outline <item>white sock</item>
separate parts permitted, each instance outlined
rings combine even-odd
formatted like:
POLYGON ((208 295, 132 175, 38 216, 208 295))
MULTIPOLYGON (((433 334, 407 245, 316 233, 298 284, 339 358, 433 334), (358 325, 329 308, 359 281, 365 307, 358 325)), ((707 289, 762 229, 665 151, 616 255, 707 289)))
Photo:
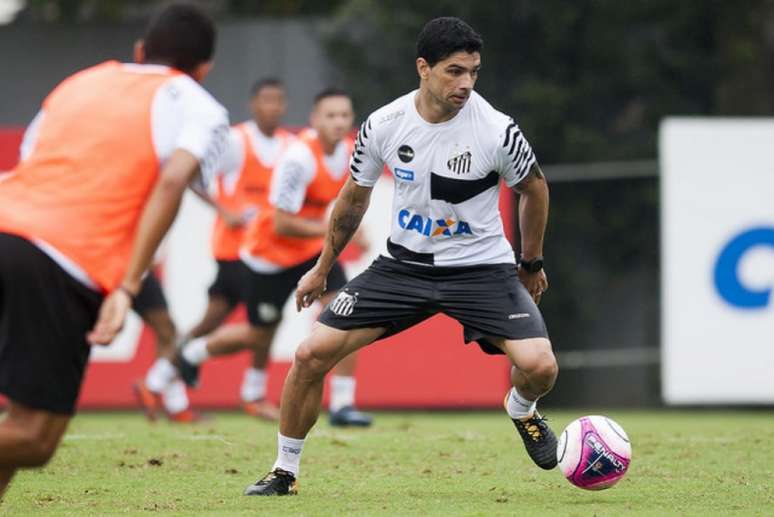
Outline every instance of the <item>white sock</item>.
POLYGON ((176 379, 165 388, 162 394, 162 398, 165 409, 171 414, 178 413, 188 408, 189 406, 189 401, 185 384, 182 380, 176 379))
POLYGON ((207 350, 207 339, 203 337, 191 340, 184 348, 181 355, 189 362, 195 365, 199 365, 209 358, 209 354, 207 350))
POLYGON ((158 358, 147 372, 145 379, 145 383, 148 389, 155 393, 159 393, 173 381, 177 375, 176 370, 170 361, 165 358, 158 358))
POLYGON ((296 478, 298 478, 300 466, 300 460, 304 442, 304 439, 297 439, 286 437, 278 432, 278 454, 277 459, 272 469, 273 470, 277 468, 293 473, 296 478))
POLYGON ((241 389, 241 397, 243 402, 253 402, 264 398, 266 394, 267 382, 267 375, 265 371, 254 368, 248 368, 245 372, 241 389))
POLYGON ((508 415, 513 419, 521 419, 529 417, 536 410, 536 400, 529 400, 517 392, 513 387, 509 393, 506 407, 508 415))
POLYGON ((354 405, 356 382, 354 377, 348 376, 342 376, 332 375, 330 382, 331 392, 329 410, 333 413, 344 407, 354 405))

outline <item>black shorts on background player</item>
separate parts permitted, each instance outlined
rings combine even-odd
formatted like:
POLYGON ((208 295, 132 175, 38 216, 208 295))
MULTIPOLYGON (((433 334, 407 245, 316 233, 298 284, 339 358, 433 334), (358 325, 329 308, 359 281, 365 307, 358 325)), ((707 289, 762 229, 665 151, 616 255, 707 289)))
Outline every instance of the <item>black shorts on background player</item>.
POLYGON ((155 310, 168 310, 167 302, 161 285, 155 273, 150 272, 144 276, 139 292, 135 298, 132 307, 133 311, 141 316, 147 312, 155 310))
MULTIPOLYGON (((316 256, 307 261, 275 273, 258 273, 250 270, 245 303, 247 307, 248 319, 253 326, 262 326, 271 325, 279 321, 282 315, 282 310, 289 296, 295 290, 299 280, 307 272, 316 264, 318 257, 316 256)), ((327 278, 327 292, 335 292, 341 288, 348 282, 342 267, 337 260, 327 278)))
POLYGON ((507 339, 548 338, 547 330, 539 310, 518 277, 515 264, 498 264, 458 267, 445 267, 416 265, 380 256, 361 274, 348 283, 320 316, 319 321, 328 326, 343 330, 362 328, 385 327, 386 331, 379 339, 391 336, 419 323, 440 312, 453 318, 463 325, 465 342, 476 341, 484 352, 491 354, 502 354, 501 350, 486 341, 485 336, 502 337, 507 339))
POLYGON ((86 287, 73 278, 48 256, 30 242, 17 236, 0 233, 0 392, 16 402, 32 408, 73 415, 91 348, 85 336, 93 328, 103 298, 101 294, 86 287))
POLYGON ((246 265, 240 260, 217 260, 217 272, 216 277, 208 291, 210 298, 219 297, 226 299, 227 303, 232 307, 237 305, 244 300, 245 294, 250 272, 246 265))

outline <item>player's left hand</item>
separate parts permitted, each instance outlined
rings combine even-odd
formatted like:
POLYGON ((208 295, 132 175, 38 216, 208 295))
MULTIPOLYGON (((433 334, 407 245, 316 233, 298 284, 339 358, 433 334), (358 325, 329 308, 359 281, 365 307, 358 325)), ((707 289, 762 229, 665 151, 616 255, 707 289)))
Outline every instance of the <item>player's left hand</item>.
POLYGON ((93 328, 87 335, 87 341, 92 345, 99 345, 104 346, 109 345, 120 331, 122 327, 127 313, 131 307, 132 303, 132 299, 128 293, 122 289, 116 289, 104 299, 100 309, 98 318, 93 328))
POLYGON ((521 281, 537 305, 539 304, 542 296, 548 288, 548 282, 544 269, 536 273, 531 273, 526 271, 519 267, 518 268, 518 274, 521 281))

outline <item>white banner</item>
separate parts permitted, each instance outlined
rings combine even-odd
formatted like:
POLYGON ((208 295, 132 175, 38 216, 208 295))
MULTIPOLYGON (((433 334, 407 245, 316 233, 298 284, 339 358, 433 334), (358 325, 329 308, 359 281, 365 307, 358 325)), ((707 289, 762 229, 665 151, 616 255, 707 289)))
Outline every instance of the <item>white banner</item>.
POLYGON ((662 388, 665 402, 675 404, 774 404, 774 202, 774 119, 669 118, 662 123, 659 144, 662 198, 662 388))

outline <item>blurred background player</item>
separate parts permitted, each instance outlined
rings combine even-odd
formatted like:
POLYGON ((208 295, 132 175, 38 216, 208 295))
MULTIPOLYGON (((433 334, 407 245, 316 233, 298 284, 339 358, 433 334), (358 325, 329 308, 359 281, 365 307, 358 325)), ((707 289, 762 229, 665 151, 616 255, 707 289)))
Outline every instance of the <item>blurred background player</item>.
POLYGON ((4 490, 18 468, 42 466, 51 458, 73 414, 92 344, 108 345, 120 329, 159 244, 175 218, 185 189, 198 173, 205 177, 213 174, 228 131, 227 111, 199 85, 211 68, 216 29, 209 18, 191 5, 170 5, 153 18, 143 38, 135 46, 135 65, 109 61, 69 76, 49 94, 24 136, 21 163, 0 181, 0 392, 8 397, 8 410, 0 425, 0 491, 4 490))
POLYGON ((175 356, 177 329, 170 315, 165 294, 156 272, 151 269, 144 277, 140 289, 132 305, 132 310, 139 315, 155 336, 156 350, 156 359, 143 380, 136 382, 133 386, 133 391, 144 409, 149 420, 155 421, 162 406, 168 418, 173 422, 186 423, 197 422, 201 416, 190 409, 186 387, 182 380, 177 379, 167 384, 158 384, 159 372, 171 365, 170 361, 175 356))
MULTIPOLYGON (((349 94, 337 89, 327 89, 316 96, 311 117, 311 128, 303 131, 281 159, 273 174, 268 206, 248 228, 241 256, 250 271, 246 299, 252 345, 267 354, 277 327, 282 317, 283 306, 303 274, 314 265, 322 249, 327 225, 326 211, 349 176, 347 163, 354 144, 349 136, 354 116, 349 94)), ((242 327, 229 325, 220 328, 210 335, 191 340, 178 356, 181 374, 190 386, 198 381, 198 366, 211 356, 231 354, 246 347, 242 327)), ((341 361, 336 367, 331 378, 330 424, 345 426, 370 426, 372 418, 354 408, 356 384, 354 376, 356 357, 353 353, 341 361)), ((327 291, 320 300, 323 305, 329 302, 337 290, 347 282, 342 266, 337 261, 328 277, 327 291)), ((266 390, 266 376, 263 370, 256 370, 253 387, 262 395, 266 390)), ((362 248, 368 246, 360 233, 357 240, 362 248)))
MULTIPOLYGON (((214 198, 202 189, 193 189, 203 200, 215 208, 217 213, 212 236, 212 252, 217 264, 216 277, 208 292, 208 304, 203 318, 183 339, 197 338, 210 333, 220 326, 243 299, 245 286, 249 278, 245 264, 240 260, 239 252, 243 242, 246 225, 267 207, 272 169, 293 138, 292 134, 279 127, 286 112, 286 92, 282 82, 275 78, 265 78, 255 82, 251 90, 250 108, 253 119, 232 127, 229 133, 228 144, 220 166, 221 172, 216 181, 214 198)), ((252 330, 251 326, 246 323, 228 326, 230 338, 241 342, 245 348, 254 350, 252 366, 245 371, 241 394, 244 410, 251 415, 269 420, 278 419, 278 408, 266 399, 266 367, 269 349, 252 330)), ((157 361, 165 363, 163 368, 149 371, 143 387, 153 386, 157 394, 164 388, 163 371, 171 371, 169 360, 175 355, 173 346, 170 351, 157 361)), ((179 394, 182 382, 174 382, 170 402, 180 412, 178 405, 184 402, 179 394)), ((140 400, 147 413, 157 404, 157 397, 144 397, 140 400)))

